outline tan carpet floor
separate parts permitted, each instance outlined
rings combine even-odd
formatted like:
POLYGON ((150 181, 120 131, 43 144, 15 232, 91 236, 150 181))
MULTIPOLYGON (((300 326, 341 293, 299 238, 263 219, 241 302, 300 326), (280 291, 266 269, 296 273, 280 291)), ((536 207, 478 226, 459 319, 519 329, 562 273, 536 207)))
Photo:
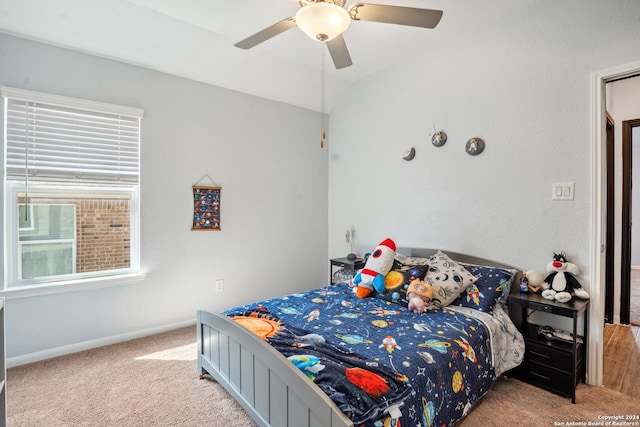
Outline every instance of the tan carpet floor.
POLYGON ((255 425, 244 410, 221 386, 211 380, 199 379, 196 370, 196 326, 166 333, 9 369, 7 373, 7 425, 11 427, 39 427, 74 426, 98 427, 161 426, 213 426, 246 427, 255 425))

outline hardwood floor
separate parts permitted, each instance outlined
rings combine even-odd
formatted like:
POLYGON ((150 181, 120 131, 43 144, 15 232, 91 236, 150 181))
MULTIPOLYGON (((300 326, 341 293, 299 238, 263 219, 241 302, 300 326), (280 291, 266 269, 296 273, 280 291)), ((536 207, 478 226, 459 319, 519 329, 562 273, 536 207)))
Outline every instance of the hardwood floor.
POLYGON ((640 399, 640 326, 632 325, 606 324, 604 330, 604 355, 603 366, 604 386, 635 398, 640 399))

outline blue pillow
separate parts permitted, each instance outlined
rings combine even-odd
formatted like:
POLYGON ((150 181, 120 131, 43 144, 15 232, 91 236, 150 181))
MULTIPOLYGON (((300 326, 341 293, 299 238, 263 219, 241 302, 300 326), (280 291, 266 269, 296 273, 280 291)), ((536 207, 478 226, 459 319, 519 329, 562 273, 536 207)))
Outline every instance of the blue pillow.
POLYGON ((458 298, 451 303, 452 306, 459 306, 472 308, 481 311, 489 313, 500 299, 504 296, 508 296, 516 271, 514 270, 496 267, 471 265, 468 264, 463 266, 473 275, 477 278, 476 282, 463 291, 458 298))

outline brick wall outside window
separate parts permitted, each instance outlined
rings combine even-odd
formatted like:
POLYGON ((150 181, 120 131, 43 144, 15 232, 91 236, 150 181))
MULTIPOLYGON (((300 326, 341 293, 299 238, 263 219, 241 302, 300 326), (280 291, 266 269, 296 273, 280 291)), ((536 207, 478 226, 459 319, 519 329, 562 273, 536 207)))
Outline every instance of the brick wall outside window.
POLYGON ((130 264, 130 204, 128 200, 111 200, 81 199, 76 202, 77 232, 77 244, 76 267, 78 273, 123 268, 128 268, 130 264))
MULTIPOLYGON (((130 200, 124 199, 110 199, 61 197, 57 198, 30 196, 29 204, 74 204, 76 208, 76 273, 91 272, 125 268, 130 268, 130 200)), ((20 197, 18 201, 20 204, 24 203, 24 198, 20 197)))

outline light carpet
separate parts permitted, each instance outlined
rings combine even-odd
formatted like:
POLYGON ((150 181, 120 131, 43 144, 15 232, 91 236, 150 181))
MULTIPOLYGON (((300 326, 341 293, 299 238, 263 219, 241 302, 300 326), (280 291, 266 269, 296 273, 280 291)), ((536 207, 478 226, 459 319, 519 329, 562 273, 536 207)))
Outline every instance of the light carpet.
POLYGON ((183 426, 213 426, 246 427, 255 425, 246 412, 219 384, 207 379, 200 379, 196 371, 196 326, 187 328, 9 369, 7 373, 7 425, 11 427, 70 426, 102 427, 183 426))

